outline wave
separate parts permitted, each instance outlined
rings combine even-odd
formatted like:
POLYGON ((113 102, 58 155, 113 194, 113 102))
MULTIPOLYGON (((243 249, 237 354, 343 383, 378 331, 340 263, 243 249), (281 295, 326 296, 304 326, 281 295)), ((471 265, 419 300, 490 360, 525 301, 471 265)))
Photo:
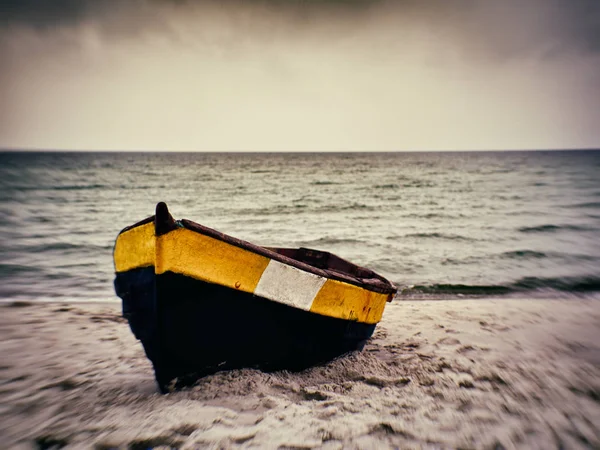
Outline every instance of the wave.
POLYGON ((496 200, 507 201, 505 200, 511 201, 522 200, 523 198, 522 196, 518 195, 493 195, 491 198, 495 200, 496 200))
POLYGON ((5 276, 22 274, 33 273, 39 273, 44 270, 34 266, 15 264, 4 263, 0 263, 0 276, 5 276))
POLYGON ((300 203, 290 205, 288 204, 256 209, 244 208, 234 212, 241 216, 256 217, 298 214, 299 212, 322 213, 331 213, 351 211, 378 211, 378 207, 360 203, 347 204, 343 205, 334 205, 330 204, 326 205, 315 205, 300 203))
POLYGON ((600 202, 583 202, 585 203, 580 203, 576 204, 568 205, 569 208, 600 208, 600 202))
POLYGON ((587 254, 575 253, 567 253, 555 251, 544 252, 531 250, 516 250, 514 251, 509 251, 499 254, 498 257, 506 259, 518 259, 522 260, 550 258, 560 260, 573 262, 578 261, 598 261, 600 257, 587 254))
POLYGON ((379 209, 378 207, 361 203, 352 203, 354 204, 338 205, 326 205, 315 209, 315 212, 321 213, 328 212, 354 211, 376 211, 379 209))
POLYGON ((381 185, 376 185, 375 184, 374 189, 398 189, 400 186, 397 184, 383 184, 381 185))
POLYGON ((511 293, 512 291, 509 287, 500 285, 476 285, 454 284, 433 284, 431 285, 427 285, 399 286, 398 294, 399 296, 416 297, 423 295, 452 295, 456 296, 461 295, 482 296, 487 295, 503 295, 511 293))
POLYGON ((540 259, 548 257, 547 253, 530 250, 517 250, 515 251, 508 251, 501 254, 501 257, 509 259, 540 259))
POLYGON ((84 251, 105 251, 113 249, 114 244, 111 242, 104 244, 92 244, 88 243, 82 244, 78 244, 67 242, 51 242, 53 243, 41 244, 36 244, 27 246, 23 246, 20 250, 29 253, 34 253, 39 254, 44 252, 61 251, 67 252, 84 251))
MULTIPOLYGON (((421 213, 410 213, 400 216, 400 219, 441 219, 454 220, 471 217, 469 215, 461 213, 454 214, 450 214, 441 212, 425 212, 421 213)), ((418 206, 415 204, 408 204, 406 205, 399 205, 399 206, 411 208, 413 206, 418 206)), ((431 203, 432 207, 435 204, 431 203)), ((420 206, 421 202, 417 205, 420 206)))
POLYGON ((589 231, 592 229, 584 226, 574 225, 562 225, 547 224, 543 225, 530 227, 522 227, 518 229, 519 232, 526 233, 534 233, 555 232, 560 230, 581 231, 589 231))
POLYGON ((105 188, 106 186, 102 184, 92 184, 88 185, 73 185, 57 186, 50 189, 55 190, 60 190, 58 191, 65 190, 92 190, 105 188))
POLYGON ((350 244, 355 244, 364 242, 356 239, 347 238, 325 237, 321 238, 309 241, 304 241, 300 243, 300 246, 309 248, 313 246, 325 246, 329 245, 350 244))
POLYGON ((314 181, 310 183, 311 185, 320 186, 337 185, 341 184, 341 183, 329 181, 314 181))
POLYGON ((428 181, 415 180, 404 184, 403 187, 408 188, 420 188, 435 187, 436 185, 435 183, 428 181))
POLYGON ((559 291, 584 293, 587 292, 600 292, 600 276, 580 276, 576 277, 541 278, 535 277, 525 277, 512 284, 515 290, 528 291, 546 289, 551 289, 559 291))
POLYGON ((494 285, 441 284, 402 286, 398 286, 398 296, 412 298, 450 296, 473 296, 477 297, 486 296, 503 296, 511 294, 523 294, 552 291, 566 293, 586 294, 600 292, 600 275, 590 275, 586 276, 558 277, 545 278, 541 277, 524 277, 511 283, 494 285))
POLYGON ((414 233, 408 234, 403 237, 408 238, 420 238, 433 239, 454 240, 471 241, 475 241, 476 239, 458 235, 439 233, 435 232, 433 233, 414 233))
POLYGON ((464 258, 447 258, 442 261, 442 265, 467 266, 486 264, 486 262, 492 259, 528 261, 533 260, 550 259, 564 263, 575 263, 589 261, 600 261, 598 256, 576 253, 567 253, 555 251, 550 251, 546 252, 524 249, 526 250, 519 250, 507 251, 495 254, 483 254, 479 256, 471 256, 464 258))
POLYGON ((50 191, 83 190, 91 190, 102 189, 108 186, 101 184, 91 184, 87 185, 71 185, 49 186, 14 186, 10 189, 17 191, 44 191, 48 190, 50 191))

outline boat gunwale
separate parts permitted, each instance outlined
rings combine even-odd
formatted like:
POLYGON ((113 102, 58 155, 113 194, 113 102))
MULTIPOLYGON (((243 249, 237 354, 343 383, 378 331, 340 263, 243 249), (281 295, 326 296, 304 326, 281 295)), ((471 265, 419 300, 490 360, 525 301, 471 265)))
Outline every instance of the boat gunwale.
MULTIPOLYGON (((397 292, 397 288, 388 280, 374 272, 366 268, 375 278, 360 278, 354 277, 347 273, 338 271, 333 269, 321 269, 306 263, 286 256, 269 249, 226 234, 187 219, 182 219, 175 222, 186 229, 202 234, 226 243, 299 269, 325 278, 343 282, 377 293, 392 295, 397 292)), ((121 230, 120 234, 138 227, 155 221, 155 214, 121 230)), ((349 264, 360 269, 364 268, 348 261, 343 260, 349 264)))
POLYGON ((135 223, 124 228, 119 232, 119 235, 138 227, 155 221, 156 216, 152 215, 135 223))

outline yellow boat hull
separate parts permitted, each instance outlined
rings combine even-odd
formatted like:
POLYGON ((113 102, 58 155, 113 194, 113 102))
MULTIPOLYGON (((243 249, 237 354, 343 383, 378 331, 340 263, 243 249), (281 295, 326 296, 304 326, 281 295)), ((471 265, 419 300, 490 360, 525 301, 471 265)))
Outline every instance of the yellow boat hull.
POLYGON ((123 300, 123 311, 134 333, 142 342, 149 358, 153 363, 161 390, 174 378, 193 378, 218 370, 240 367, 258 367, 266 370, 287 369, 300 369, 362 347, 381 318, 387 301, 391 300, 395 292, 393 285, 375 273, 347 262, 329 253, 305 249, 267 249, 239 240, 186 220, 174 222, 164 204, 158 204, 156 215, 122 231, 116 240, 114 255, 116 273, 115 286, 117 293, 123 300))

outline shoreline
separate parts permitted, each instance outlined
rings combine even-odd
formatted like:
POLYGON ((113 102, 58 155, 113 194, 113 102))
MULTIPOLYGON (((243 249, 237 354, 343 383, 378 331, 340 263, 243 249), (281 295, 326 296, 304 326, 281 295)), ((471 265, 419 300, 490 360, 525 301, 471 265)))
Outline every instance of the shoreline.
POLYGON ((119 301, 80 302, 0 303, 0 342, 3 358, 0 369, 0 441, 12 449, 54 444, 66 448, 141 448, 145 446, 300 448, 419 448, 423 446, 486 448, 579 448, 600 447, 600 313, 595 299, 467 299, 398 300, 388 305, 373 337, 363 351, 343 356, 329 363, 297 373, 283 372, 265 373, 249 369, 221 372, 201 379, 194 387, 166 395, 159 395, 150 363, 121 316, 119 301))
MULTIPOLYGON (((440 302, 463 302, 467 301, 516 302, 550 302, 557 301, 559 302, 578 301, 589 302, 600 301, 600 294, 596 293, 565 293, 560 294, 554 293, 551 296, 543 293, 536 294, 532 293, 525 295, 519 293, 493 296, 489 295, 464 295, 450 296, 446 295, 410 296, 404 296, 398 295, 387 305, 394 304, 440 302)), ((0 308, 7 307, 33 307, 40 305, 81 306, 91 305, 100 306, 115 306, 120 309, 123 301, 115 295, 114 299, 100 300, 83 300, 79 299, 71 300, 60 300, 54 297, 32 300, 28 299, 0 298, 0 308)))

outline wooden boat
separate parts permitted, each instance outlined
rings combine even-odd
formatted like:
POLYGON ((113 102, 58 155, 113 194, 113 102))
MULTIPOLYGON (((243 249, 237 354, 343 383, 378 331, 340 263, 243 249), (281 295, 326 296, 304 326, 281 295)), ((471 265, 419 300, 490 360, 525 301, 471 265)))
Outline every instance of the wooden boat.
POLYGON ((265 370, 299 370, 363 347, 372 334, 383 313, 386 302, 393 298, 396 288, 386 279, 370 270, 357 266, 330 253, 308 249, 265 248, 232 237, 185 219, 174 221, 164 202, 156 206, 156 214, 122 230, 116 240, 114 251, 116 293, 122 299, 123 313, 136 337, 142 342, 147 356, 152 361, 160 390, 165 392, 175 379, 183 383, 220 370, 249 367, 265 370))

